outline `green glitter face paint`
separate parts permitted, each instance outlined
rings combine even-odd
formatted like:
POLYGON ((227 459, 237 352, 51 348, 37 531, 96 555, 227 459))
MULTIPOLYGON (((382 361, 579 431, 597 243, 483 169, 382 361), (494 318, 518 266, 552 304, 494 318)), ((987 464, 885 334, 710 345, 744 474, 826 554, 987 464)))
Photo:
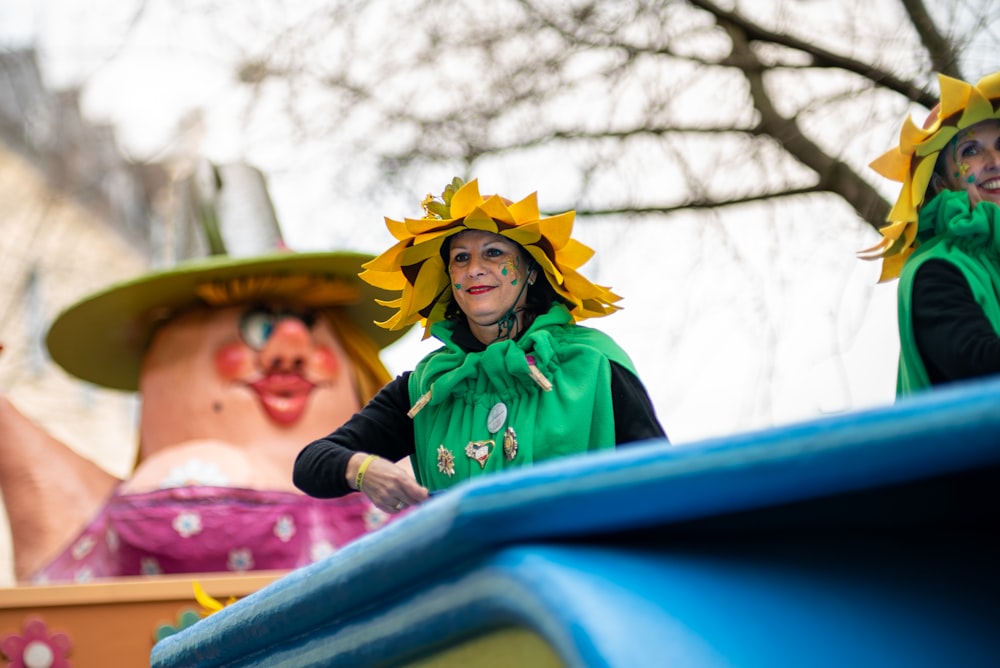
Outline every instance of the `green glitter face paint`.
POLYGON ((518 258, 508 258, 504 263, 501 269, 501 274, 505 277, 512 273, 513 275, 511 285, 516 285, 518 280, 517 276, 518 258))
POLYGON ((453 287, 454 287, 455 290, 461 290, 462 288, 461 284, 459 283, 455 283, 453 287))

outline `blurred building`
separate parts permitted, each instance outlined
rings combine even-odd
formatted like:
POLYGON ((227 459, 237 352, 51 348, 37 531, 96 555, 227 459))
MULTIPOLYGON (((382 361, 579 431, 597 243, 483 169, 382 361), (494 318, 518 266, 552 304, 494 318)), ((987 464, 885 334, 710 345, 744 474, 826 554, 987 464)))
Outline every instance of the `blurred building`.
MULTIPOLYGON (((42 79, 33 50, 0 53, 0 307, 0 390, 24 413, 44 426, 53 435, 120 477, 130 470, 135 455, 136 403, 134 395, 100 389, 71 378, 49 360, 43 340, 55 315, 79 298, 120 279, 140 274, 150 265, 156 230, 154 210, 169 179, 163 166, 134 164, 120 154, 111 128, 88 123, 81 115, 77 91, 48 91, 42 79)), ((13 584, 13 558, 5 515, 0 505, 0 586, 13 584)))

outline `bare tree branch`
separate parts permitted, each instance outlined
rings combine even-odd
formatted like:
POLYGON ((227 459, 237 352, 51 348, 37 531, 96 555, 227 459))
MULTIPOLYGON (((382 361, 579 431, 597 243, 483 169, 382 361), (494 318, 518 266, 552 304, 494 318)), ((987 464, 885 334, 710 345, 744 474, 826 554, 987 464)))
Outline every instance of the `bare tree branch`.
MULTIPOLYGON (((923 0, 900 0, 904 7, 926 50, 935 71, 956 78, 962 78, 960 64, 958 56, 954 49, 954 44, 941 34, 927 10, 923 0)), ((931 101, 918 100, 923 104, 929 107, 936 103, 936 99, 931 101)))
MULTIPOLYGON (((819 68, 840 69, 858 74, 883 88, 895 91, 909 99, 928 107, 936 103, 936 94, 915 85, 869 63, 862 62, 821 48, 814 43, 791 36, 766 29, 734 11, 724 10, 710 0, 687 0, 692 4, 712 14, 719 22, 738 27, 743 31, 749 41, 761 41, 793 49, 809 55, 812 61, 810 66, 819 68)), ((908 3, 920 4, 920 0, 903 0, 908 3)))
POLYGON ((744 205, 772 201, 778 199, 798 197, 825 193, 828 189, 818 186, 783 190, 779 192, 769 192, 728 199, 688 199, 675 205, 650 207, 635 207, 576 208, 577 217, 597 217, 621 215, 635 215, 639 216, 666 215, 693 210, 715 210, 744 205))
POLYGON ((874 227, 881 227, 890 209, 881 196, 846 164, 823 151, 817 144, 806 137, 795 120, 783 117, 775 108, 764 80, 765 69, 750 47, 748 38, 739 26, 724 23, 733 41, 733 59, 740 63, 749 81, 752 99, 761 119, 755 134, 774 138, 786 150, 798 160, 812 169, 819 177, 817 189, 835 193, 852 203, 861 217, 874 227))

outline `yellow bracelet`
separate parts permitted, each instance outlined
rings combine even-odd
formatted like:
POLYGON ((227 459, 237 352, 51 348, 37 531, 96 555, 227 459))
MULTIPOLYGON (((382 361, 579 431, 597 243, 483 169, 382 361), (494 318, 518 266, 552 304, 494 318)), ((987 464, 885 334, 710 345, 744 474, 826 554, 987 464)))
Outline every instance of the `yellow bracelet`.
POLYGON ((372 461, 378 457, 374 454, 369 454, 364 460, 360 466, 356 475, 355 482, 355 486, 358 491, 362 491, 362 484, 365 472, 372 461))

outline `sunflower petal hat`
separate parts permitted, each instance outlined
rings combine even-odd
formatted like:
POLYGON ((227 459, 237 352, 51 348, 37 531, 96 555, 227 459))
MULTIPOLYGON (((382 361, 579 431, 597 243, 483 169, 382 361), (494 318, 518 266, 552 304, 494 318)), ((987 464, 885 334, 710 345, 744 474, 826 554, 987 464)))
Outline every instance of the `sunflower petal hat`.
POLYGON ((880 282, 898 278, 903 265, 917 246, 918 218, 940 152, 959 131, 985 120, 1000 119, 1000 71, 979 79, 975 85, 944 75, 939 74, 940 101, 930 112, 923 125, 919 127, 910 116, 906 118, 900 131, 898 145, 870 163, 870 167, 882 176, 902 184, 897 200, 887 218, 887 224, 879 230, 882 238, 878 244, 858 253, 862 259, 883 261, 880 282))
POLYGON ((575 321, 607 315, 619 309, 614 303, 622 299, 606 287, 594 284, 577 271, 595 254, 592 249, 571 237, 575 210, 544 218, 540 214, 536 192, 515 203, 496 195, 481 196, 477 179, 466 183, 456 177, 439 196, 429 195, 421 202, 426 215, 421 219, 405 218, 401 222, 385 217, 386 226, 397 242, 383 253, 365 264, 360 277, 372 286, 400 294, 396 299, 377 302, 396 310, 392 316, 376 324, 389 330, 405 328, 421 321, 424 326, 426 339, 433 324, 443 319, 452 297, 450 280, 441 251, 443 244, 451 237, 466 230, 482 230, 500 235, 518 244, 527 251, 558 296, 565 300, 575 321))

